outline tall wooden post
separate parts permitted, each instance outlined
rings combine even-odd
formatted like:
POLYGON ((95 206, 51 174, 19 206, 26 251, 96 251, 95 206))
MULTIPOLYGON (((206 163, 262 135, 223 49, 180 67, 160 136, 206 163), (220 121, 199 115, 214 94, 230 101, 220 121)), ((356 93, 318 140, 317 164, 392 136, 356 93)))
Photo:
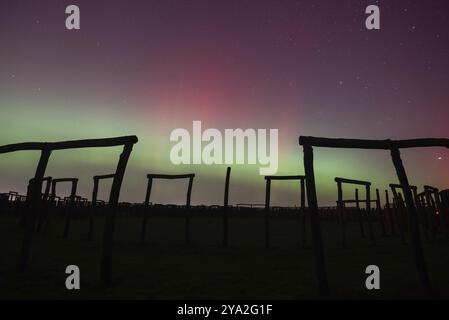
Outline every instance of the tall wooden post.
POLYGON ((188 246, 191 242, 190 220, 191 208, 191 196, 193 181, 193 177, 192 175, 189 179, 188 189, 187 194, 187 202, 186 200, 187 212, 185 222, 185 241, 188 246))
POLYGON ((300 179, 300 198, 301 196, 300 203, 300 210, 302 218, 302 237, 303 247, 306 248, 307 246, 307 224, 306 226, 307 221, 307 217, 306 202, 305 187, 305 183, 304 179, 300 179))
POLYGON ((368 185, 366 185, 366 208, 368 224, 369 232, 369 236, 372 244, 374 245, 376 244, 375 233, 374 235, 373 225, 372 221, 373 217, 371 209, 371 199, 370 186, 368 185))
POLYGON ((386 231, 384 217, 383 211, 381 206, 381 202, 379 189, 376 189, 376 209, 379 220, 381 225, 382 235, 385 236, 386 236, 386 231))
POLYGON ((36 231, 38 234, 41 230, 44 223, 48 218, 50 208, 50 203, 49 198, 51 186, 52 177, 43 177, 43 183, 45 180, 46 184, 45 189, 43 194, 42 197, 42 202, 41 207, 39 211, 39 215, 37 218, 37 226, 36 231))
POLYGON ((265 206, 265 247, 269 249, 270 241, 270 205, 271 185, 271 179, 267 178, 269 179, 266 179, 266 185, 265 206))
POLYGON ((24 218, 24 234, 20 253, 18 261, 18 267, 20 271, 24 271, 28 268, 30 256, 32 240, 36 222, 36 216, 41 204, 41 197, 42 183, 49 158, 51 154, 51 150, 47 149, 42 149, 40 159, 35 174, 34 179, 30 186, 29 195, 27 198, 26 210, 24 218))
POLYGON ((395 213, 395 215, 397 219, 399 230, 400 235, 402 243, 406 244, 405 233, 405 227, 404 216, 405 206, 403 202, 401 194, 396 192, 397 191, 393 188, 392 190, 393 194, 393 198, 395 213))
POLYGON ((66 217, 63 238, 66 239, 68 238, 71 221, 72 216, 75 204, 75 199, 77 187, 78 179, 74 179, 70 182, 72 183, 71 188, 71 193, 69 199, 70 199, 66 209, 66 217))
POLYGON ((93 238, 93 230, 94 218, 97 202, 98 193, 99 181, 98 179, 94 177, 94 185, 92 195, 92 201, 90 211, 89 220, 88 239, 90 242, 93 238))
POLYGON ((315 266, 319 289, 319 293, 324 296, 329 295, 330 292, 328 282, 325 261, 322 238, 321 231, 319 214, 316 190, 315 181, 313 159, 313 148, 309 145, 303 145, 304 157, 304 166, 306 178, 306 186, 309 210, 309 214, 311 225, 311 231, 314 254, 315 266))
POLYGON ((435 204, 432 198, 432 194, 431 194, 430 190, 426 189, 424 193, 426 200, 427 206, 424 207, 424 209, 430 222, 431 237, 432 241, 434 241, 436 236, 437 228, 435 216, 435 204))
POLYGON ((449 190, 444 190, 439 192, 439 196, 441 197, 441 210, 440 214, 442 215, 443 220, 443 224, 445 228, 445 234, 446 238, 449 238, 449 190))
POLYGON ((365 235, 363 221, 363 216, 360 207, 359 193, 359 189, 357 188, 355 191, 356 210, 358 215, 360 230, 362 239, 363 238, 365 238, 365 235))
POLYGON ((391 154, 392 158, 400 184, 401 184, 406 204, 406 207, 409 219, 410 235, 411 244, 420 282, 423 288, 427 290, 430 295, 432 293, 432 289, 430 279, 428 275, 427 268, 422 246, 418 221, 418 217, 408 179, 400 155, 400 151, 396 148, 391 148, 391 154))
POLYGON ((229 191, 229 185, 230 179, 231 167, 228 167, 227 169, 225 183, 224 201, 223 210, 223 246, 228 246, 229 238, 229 226, 228 211, 229 191))
POLYGON ((385 190, 386 204, 386 213, 387 213, 390 224, 391 230, 392 235, 396 235, 396 230, 395 225, 394 218, 392 210, 390 203, 388 190, 385 190))
POLYGON ((112 285, 112 259, 114 235, 115 219, 123 178, 128 160, 134 144, 126 144, 120 156, 117 166, 111 189, 109 200, 109 204, 110 209, 105 218, 105 224, 103 238, 103 244, 101 266, 101 283, 104 285, 112 285))
POLYGON ((143 210, 142 211, 143 218, 142 219, 141 238, 140 242, 142 245, 145 244, 146 236, 147 223, 149 206, 151 194, 153 179, 152 177, 148 177, 148 181, 145 199, 144 206, 143 210))
POLYGON ((338 213, 339 211, 341 229, 342 241, 343 248, 346 248, 347 246, 346 228, 346 224, 344 210, 343 197, 342 184, 341 182, 337 182, 338 196, 338 213))

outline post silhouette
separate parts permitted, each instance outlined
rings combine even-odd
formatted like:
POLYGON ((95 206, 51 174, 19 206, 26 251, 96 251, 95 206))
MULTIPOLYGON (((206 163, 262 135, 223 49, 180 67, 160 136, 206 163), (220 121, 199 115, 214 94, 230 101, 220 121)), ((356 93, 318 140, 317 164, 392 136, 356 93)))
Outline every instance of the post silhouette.
POLYGON ((224 199, 223 212, 223 246, 228 246, 229 242, 229 219, 228 215, 229 189, 231 167, 227 167, 225 183, 224 199))
POLYGON ((311 226, 311 231, 316 273, 318 282, 318 286, 320 295, 325 296, 330 294, 325 261, 322 239, 318 205, 315 182, 313 159, 313 150, 312 146, 306 143, 301 143, 301 139, 299 144, 303 144, 304 160, 304 166, 306 181, 306 186, 309 210, 309 215, 311 226))
MULTIPOLYGON (((373 245, 375 242, 375 238, 372 226, 371 202, 370 193, 370 188, 371 184, 370 182, 358 180, 336 177, 335 182, 337 183, 338 193, 338 199, 337 203, 340 216, 343 247, 346 248, 347 244, 346 233, 346 218, 344 213, 345 209, 344 202, 352 203, 356 202, 356 210, 360 210, 359 205, 360 200, 358 197, 358 189, 356 189, 356 200, 344 200, 343 197, 342 185, 345 184, 356 185, 360 185, 365 187, 365 200, 367 217, 369 232, 370 239, 373 245)), ((362 232, 363 224, 360 223, 362 232)))
POLYGON ((363 216, 360 207, 359 190, 360 189, 356 188, 355 193, 356 209, 358 217, 359 223, 360 233, 362 238, 363 238, 367 237, 365 236, 363 220, 363 216))
POLYGON ((67 182, 71 183, 71 190, 69 200, 66 205, 65 210, 65 222, 63 234, 63 238, 67 240, 69 232, 71 222, 71 218, 73 211, 75 203, 75 199, 76 195, 78 180, 77 178, 59 178, 57 179, 53 179, 51 185, 51 197, 52 199, 56 198, 56 184, 63 182, 67 182))
POLYGON ((107 174, 105 175, 98 175, 93 177, 94 184, 93 188, 91 205, 89 215, 88 241, 89 240, 90 242, 93 238, 94 221, 95 213, 97 208, 98 194, 99 184, 100 180, 109 179, 113 179, 115 176, 115 174, 107 174))
POLYGON ((424 235, 426 240, 429 241, 431 240, 431 227, 430 229, 431 222, 432 216, 431 218, 431 213, 428 207, 428 203, 429 199, 427 196, 425 191, 424 191, 418 194, 418 200, 416 203, 417 208, 418 212, 420 215, 420 219, 422 226, 423 224, 424 231, 424 235))
POLYGON ((101 265, 101 283, 109 287, 112 283, 112 259, 114 235, 115 219, 121 187, 124 175, 129 157, 132 151, 133 146, 137 141, 137 137, 135 137, 124 145, 122 153, 120 155, 115 174, 113 179, 108 206, 110 210, 109 211, 105 218, 105 223, 103 237, 103 245, 101 265))
POLYGON ((375 233, 374 235, 373 224, 373 215, 371 207, 371 198, 370 185, 367 185, 366 188, 366 208, 368 225, 369 235, 371 242, 374 246, 376 244, 375 233))
POLYGON ((424 193, 428 204, 429 210, 428 210, 431 223, 432 238, 435 239, 440 226, 440 221, 441 203, 438 188, 433 187, 425 184, 424 189, 424 193))
POLYGON ((305 176, 303 177, 305 178, 300 180, 300 198, 301 196, 300 203, 300 212, 302 219, 302 237, 303 247, 306 248, 307 246, 307 214, 306 205, 305 176))
POLYGON ((409 219, 410 235, 410 239, 412 246, 415 260, 421 285, 427 290, 429 294, 432 294, 432 288, 429 276, 428 275, 426 261, 423 252, 418 221, 418 215, 414 203, 414 199, 402 161, 400 156, 400 152, 398 148, 391 148, 391 156, 403 191, 406 204, 406 207, 409 219))
POLYGON ((29 192, 27 197, 24 224, 24 235, 18 263, 18 267, 20 271, 24 271, 28 269, 33 235, 35 226, 36 212, 40 209, 41 199, 42 180, 44 177, 49 158, 51 154, 51 150, 46 148, 41 151, 41 155, 34 178, 30 185, 29 192))
MULTIPOLYGON (((51 185, 52 177, 48 176, 48 177, 43 177, 42 182, 46 182, 45 190, 44 191, 41 196, 42 198, 41 209, 40 207, 36 229, 36 232, 40 232, 42 228, 44 221, 48 218, 49 202, 51 185)), ((30 184, 33 183, 34 178, 32 178, 29 182, 29 184, 27 189, 30 190, 30 184)), ((23 225, 23 220, 22 223, 23 225)))
MULTIPOLYGON (((406 210, 406 206, 403 199, 402 194, 397 191, 398 189, 402 190, 402 186, 397 184, 390 184, 390 187, 392 191, 395 210, 396 210, 396 214, 398 222, 399 230, 401 239, 403 243, 406 243, 406 239, 405 239, 407 231, 406 210)), ((410 186, 410 188, 417 188, 414 186, 410 186)))
POLYGON ((338 192, 337 198, 338 196, 337 207, 338 215, 340 223, 341 228, 342 244, 343 248, 347 248, 346 224, 344 212, 343 195, 342 186, 341 182, 337 182, 337 194, 338 192))
POLYGON ((380 193, 379 189, 376 189, 376 209, 377 217, 379 220, 381 227, 383 237, 384 236, 386 236, 386 231, 384 217, 383 211, 381 205, 380 193))
POLYGON ((270 242, 270 225, 269 227, 270 221, 270 206, 271 186, 271 179, 266 179, 266 185, 265 206, 265 248, 269 248, 270 242))
POLYGON ((449 238, 449 190, 444 190, 439 193, 441 200, 441 214, 443 218, 443 221, 445 229, 445 234, 446 238, 449 238))
POLYGON ((385 190, 386 208, 385 207, 386 211, 390 223, 391 233, 393 236, 396 235, 395 220, 394 212, 392 210, 390 203, 388 190, 385 190))

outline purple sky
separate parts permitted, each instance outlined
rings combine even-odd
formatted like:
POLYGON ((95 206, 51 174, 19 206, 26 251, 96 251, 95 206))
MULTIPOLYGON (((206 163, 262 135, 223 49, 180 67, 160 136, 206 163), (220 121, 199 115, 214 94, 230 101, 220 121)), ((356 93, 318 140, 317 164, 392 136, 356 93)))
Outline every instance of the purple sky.
MULTIPOLYGON (((123 200, 142 201, 146 172, 197 172, 200 178, 193 195, 197 203, 212 203, 221 201, 224 168, 218 168, 218 174, 204 167, 173 167, 168 163, 169 133, 172 129, 191 124, 192 120, 201 120, 210 128, 280 128, 280 174, 303 173, 301 153, 297 141, 299 135, 382 139, 386 138, 449 137, 449 0, 337 1, 174 0, 152 1, 33 1, 1 0, 0 5, 0 104, 2 112, 0 144, 30 140, 59 140, 133 134, 138 134, 141 147, 136 147, 123 190, 123 200), (381 31, 365 30, 365 6, 376 3, 381 8, 381 31), (81 11, 81 31, 65 30, 65 6, 77 4, 81 11)), ((322 170, 323 199, 331 203, 335 197, 333 177, 343 175, 349 178, 370 179, 381 189, 389 182, 396 182, 389 161, 356 154, 346 163, 339 152, 321 154, 329 160, 320 163, 322 170)), ((449 176, 447 151, 432 150, 407 153, 408 167, 413 173, 412 182, 419 185, 427 183, 444 188, 449 176)), ((263 182, 254 168, 246 168, 235 179, 235 202, 260 202, 263 198, 263 182)), ((34 158, 20 162, 10 158, 1 162, 2 192, 12 189, 23 191, 30 173, 21 167, 33 168, 34 158)), ((54 167, 55 174, 84 175, 100 174, 109 159, 74 164, 67 158, 54 167)), ((277 200, 295 200, 295 193, 288 189, 277 200)), ((91 180, 80 184, 82 195, 90 194, 91 180)), ((161 197, 161 201, 177 202, 178 198, 161 197)))

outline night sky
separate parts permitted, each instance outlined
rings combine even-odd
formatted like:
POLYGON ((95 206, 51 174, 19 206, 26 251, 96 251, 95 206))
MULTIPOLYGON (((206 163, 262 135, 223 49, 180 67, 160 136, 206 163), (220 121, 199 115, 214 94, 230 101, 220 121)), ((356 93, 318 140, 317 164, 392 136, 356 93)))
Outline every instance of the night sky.
MULTIPOLYGON (((121 201, 140 202, 144 200, 147 173, 197 173, 192 196, 192 204, 221 204, 226 166, 176 166, 169 163, 170 133, 174 128, 191 128, 193 120, 201 120, 204 128, 279 128, 279 174, 303 174, 302 153, 297 141, 300 135, 379 139, 392 138, 449 137, 449 0, 381 1, 324 0, 316 1, 211 0, 107 1, 33 1, 1 0, 0 5, 0 144, 29 141, 54 141, 72 139, 108 137, 135 134, 140 140, 131 155, 121 195, 121 201), (81 31, 65 30, 65 6, 77 4, 81 11, 81 31), (365 7, 371 4, 379 5, 381 12, 381 30, 368 31, 365 27, 365 7)), ((336 186, 332 178, 337 176, 371 181, 376 189, 397 181, 388 152, 331 150, 316 150, 315 163, 320 204, 332 204, 336 199, 336 186)), ((52 155, 47 174, 56 177, 80 177, 80 195, 90 196, 93 175, 110 173, 114 171, 120 148, 57 152, 52 155)), ((449 188, 449 151, 434 148, 402 151, 410 182, 419 186, 429 184, 441 188, 449 188)), ((15 190, 25 193, 27 180, 33 176, 39 153, 21 152, 0 156, 0 192, 15 190)), ((233 166, 230 203, 264 203, 264 179, 258 173, 259 165, 233 166)), ((183 202, 187 183, 166 182, 154 185, 154 201, 165 203, 183 202)), ((273 185, 273 204, 293 205, 298 203, 298 185, 279 181, 273 185)), ((110 184, 105 183, 100 194, 105 199, 110 184)), ((68 186, 60 189, 63 196, 69 190, 68 186)))

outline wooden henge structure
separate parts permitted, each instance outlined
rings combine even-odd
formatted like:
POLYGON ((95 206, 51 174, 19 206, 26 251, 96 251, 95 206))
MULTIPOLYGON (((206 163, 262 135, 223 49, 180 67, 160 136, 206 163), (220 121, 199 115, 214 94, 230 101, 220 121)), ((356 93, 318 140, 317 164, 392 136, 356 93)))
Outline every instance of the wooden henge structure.
MULTIPOLYGON (((75 203, 78 182, 78 178, 60 178, 56 179, 52 179, 51 184, 52 185, 51 198, 49 199, 54 200, 56 197, 56 187, 58 183, 71 183, 71 190, 70 195, 68 198, 68 205, 66 209, 65 216, 65 225, 63 234, 63 238, 67 240, 68 236, 72 217, 73 208, 75 203)), ((42 211, 41 214, 42 216, 42 211)))
POLYGON ((336 177, 335 181, 337 184, 338 196, 337 205, 337 209, 338 219, 341 226, 342 243, 344 248, 347 248, 346 220, 345 207, 347 203, 355 203, 358 217, 361 235, 363 237, 365 237, 363 215, 360 208, 360 202, 364 202, 366 206, 366 210, 369 229, 369 236, 372 243, 375 244, 375 238, 373 230, 372 221, 371 202, 371 183, 366 181, 355 180, 351 179, 336 177), (356 189, 355 194, 355 200, 343 200, 343 185, 347 184, 365 187, 365 200, 359 200, 359 189, 356 189))
POLYGON ((270 207, 271 193, 271 189, 272 181, 300 181, 300 215, 303 219, 302 224, 302 240, 304 248, 307 244, 306 221, 306 216, 305 203, 306 199, 305 194, 305 175, 296 175, 294 176, 265 176, 266 183, 265 194, 265 247, 269 249, 270 243, 270 220, 271 214, 270 207))
POLYGON ((100 275, 101 283, 107 285, 112 284, 112 259, 115 216, 119 198, 121 186, 129 157, 132 151, 133 146, 138 140, 136 136, 126 136, 122 137, 98 139, 77 140, 58 142, 30 142, 13 144, 0 146, 0 154, 22 151, 39 151, 41 155, 35 173, 34 178, 30 180, 26 202, 26 210, 24 214, 24 231, 22 245, 18 260, 18 267, 20 271, 28 270, 31 251, 33 235, 35 231, 36 219, 39 215, 42 204, 42 196, 41 194, 43 181, 48 162, 53 151, 72 149, 89 148, 97 148, 119 146, 123 146, 123 150, 119 157, 109 197, 109 205, 110 211, 105 218, 100 275))
MULTIPOLYGON (((187 211, 185 217, 185 240, 186 244, 190 244, 191 239, 190 226, 190 219, 189 212, 191 205, 191 196, 193 181, 195 174, 192 173, 188 174, 173 175, 169 174, 147 174, 148 181, 147 188, 144 205, 145 209, 149 208, 151 194, 153 182, 154 179, 173 180, 184 179, 188 179, 188 185, 186 199, 185 207, 187 211)), ((148 214, 146 210, 143 214, 141 234, 141 244, 144 244, 146 239, 147 227, 148 214)))
MULTIPOLYGON (((435 224, 448 225, 447 215, 440 213, 449 211, 449 190, 442 191, 430 186, 425 186, 422 193, 417 193, 417 187, 410 185, 400 154, 400 149, 426 147, 449 147, 449 139, 381 140, 333 139, 301 136, 298 143, 303 147, 305 175, 279 176, 265 176, 266 185, 265 196, 265 245, 267 249, 270 245, 270 206, 272 181, 299 180, 300 206, 299 211, 302 218, 302 239, 304 247, 307 241, 306 230, 306 218, 310 224, 310 231, 319 293, 327 296, 330 291, 327 275, 320 222, 320 217, 315 180, 313 147, 383 150, 389 151, 400 183, 389 185, 393 195, 391 204, 388 191, 385 191, 386 203, 384 215, 381 210, 379 189, 376 189, 376 199, 371 200, 371 182, 337 177, 335 180, 338 192, 337 207, 337 215, 341 228, 343 247, 347 246, 345 223, 346 219, 345 206, 349 204, 356 204, 356 216, 359 220, 361 237, 366 237, 365 222, 368 226, 368 236, 373 245, 377 242, 372 228, 373 220, 378 219, 384 235, 388 221, 392 235, 399 231, 404 240, 406 235, 411 246, 420 284, 431 293, 432 289, 423 252, 419 225, 423 212, 429 212, 426 217, 440 215, 441 219, 435 219, 435 224), (364 198, 361 199, 357 187, 354 199, 344 199, 342 189, 347 184, 365 188, 364 198), (361 211, 360 204, 365 206, 365 215, 361 211), (372 211, 372 203, 376 203, 376 211, 372 211)), ((123 146, 123 150, 119 158, 115 173, 95 176, 89 219, 88 239, 92 240, 95 209, 99 202, 97 198, 100 181, 107 179, 113 179, 107 206, 110 210, 105 216, 100 278, 101 283, 108 285, 112 280, 112 254, 115 218, 121 185, 129 156, 137 139, 133 136, 115 138, 82 140, 47 143, 25 143, 0 146, 0 154, 24 150, 33 150, 40 151, 41 155, 34 178, 30 180, 26 202, 27 209, 23 217, 24 233, 18 264, 21 271, 28 268, 33 235, 37 220, 42 217, 41 212, 46 199, 55 201, 56 195, 56 182, 72 182, 72 192, 68 198, 72 204, 76 197, 77 178, 70 178, 55 179, 45 176, 45 170, 52 151, 78 148, 123 146), (47 182, 44 193, 41 187, 47 182)), ((140 243, 146 243, 148 212, 152 210, 150 199, 154 179, 188 179, 188 184, 185 207, 185 244, 191 243, 190 224, 191 195, 195 173, 187 174, 147 174, 148 183, 143 209, 140 243)), ((229 246, 229 188, 231 167, 226 172, 223 206, 223 246, 229 246)), ((67 213, 63 236, 67 237, 70 224, 71 215, 67 213)), ((8 197, 15 198, 19 195, 9 193, 8 197)))
POLYGON ((414 202, 414 198, 406 172, 401 157, 400 150, 407 148, 438 147, 442 147, 449 148, 449 139, 421 139, 399 140, 373 140, 351 139, 327 138, 311 137, 301 136, 298 143, 303 147, 304 157, 304 167, 306 179, 306 185, 314 253, 316 273, 318 282, 319 290, 322 295, 328 295, 330 291, 327 275, 321 230, 314 170, 314 158, 313 147, 334 148, 361 149, 380 150, 389 151, 403 192, 410 232, 409 236, 416 268, 421 286, 432 295, 432 287, 427 268, 422 246, 420 230, 418 220, 418 212, 414 202))
POLYGON ((89 217, 88 239, 90 241, 92 240, 93 236, 94 221, 95 209, 96 209, 98 205, 98 201, 97 197, 98 197, 99 184, 101 180, 110 179, 114 179, 116 175, 116 173, 113 174, 99 175, 94 176, 93 178, 94 184, 92 194, 91 207, 89 217))

